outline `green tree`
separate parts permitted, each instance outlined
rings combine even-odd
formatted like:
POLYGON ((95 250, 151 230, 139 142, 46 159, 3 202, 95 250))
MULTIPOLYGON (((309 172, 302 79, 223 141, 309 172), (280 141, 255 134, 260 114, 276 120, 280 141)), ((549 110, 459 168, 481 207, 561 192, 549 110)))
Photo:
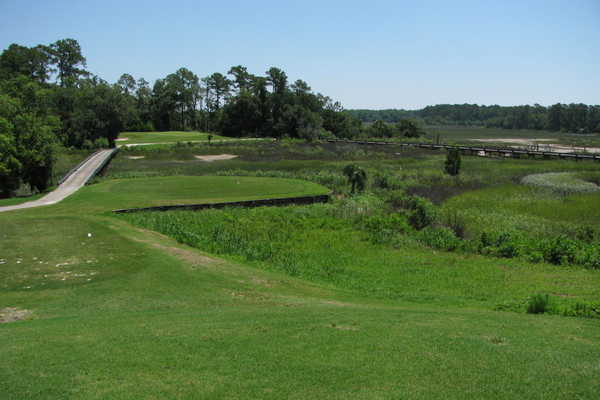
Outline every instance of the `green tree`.
POLYGON ((361 192, 365 190, 367 181, 367 175, 364 169, 354 164, 350 164, 343 168, 343 174, 347 177, 348 181, 351 186, 351 192, 353 195, 357 191, 361 192))
POLYGON ((397 124, 396 128, 400 135, 409 138, 417 138, 423 134, 424 134, 423 130, 422 130, 417 122, 413 120, 407 119, 401 119, 397 124))
POLYGON ((6 119, 0 117, 0 197, 10 197, 19 186, 20 186, 22 165, 18 158, 17 150, 13 135, 8 133, 10 124, 6 119))
POLYGON ((223 107, 223 115, 221 125, 221 131, 224 135, 236 137, 253 136, 257 136, 262 126, 263 122, 261 116, 259 99, 246 92, 241 92, 238 96, 234 97, 230 102, 223 107))
POLYGON ((33 48, 29 48, 15 44, 11 44, 8 49, 4 50, 0 56, 0 79, 9 79, 22 75, 42 84, 47 82, 50 73, 54 71, 51 66, 51 55, 50 50, 47 46, 39 45, 33 48))
POLYGON ((295 105, 285 104, 282 115, 275 129, 291 137, 299 138, 311 141, 318 137, 322 128, 322 120, 319 114, 311 111, 304 107, 299 105, 295 105))
POLYGON ((240 65, 234 66, 229 69, 228 74, 233 76, 233 84, 239 93, 249 90, 251 86, 253 76, 249 72, 248 74, 247 68, 240 65))
POLYGON ((7 152, 1 157, 3 166, 1 191, 6 195, 13 191, 18 182, 28 184, 32 190, 43 191, 49 186, 55 161, 55 152, 56 134, 60 124, 58 118, 49 111, 49 90, 44 88, 40 84, 28 77, 23 75, 16 78, 0 82, 0 135, 3 135, 2 152, 7 152), (17 172, 19 177, 17 181, 17 172))
POLYGON ((74 85, 77 80, 82 77, 88 76, 90 74, 85 70, 86 64, 86 59, 82 54, 80 45, 75 39, 61 39, 50 45, 50 52, 52 61, 56 64, 58 73, 58 79, 62 87, 74 85))
POLYGON ((136 88, 136 82, 132 75, 125 73, 121 75, 121 76, 117 82, 117 83, 121 88, 124 94, 129 95, 133 94, 135 92, 136 88))
POLYGON ((447 155, 444 168, 445 172, 450 175, 455 176, 459 174, 461 166, 461 157, 459 149, 449 149, 447 155))
POLYGON ((393 136, 394 132, 394 127, 389 124, 381 120, 378 120, 371 124, 367 130, 369 137, 386 137, 388 138, 393 136))

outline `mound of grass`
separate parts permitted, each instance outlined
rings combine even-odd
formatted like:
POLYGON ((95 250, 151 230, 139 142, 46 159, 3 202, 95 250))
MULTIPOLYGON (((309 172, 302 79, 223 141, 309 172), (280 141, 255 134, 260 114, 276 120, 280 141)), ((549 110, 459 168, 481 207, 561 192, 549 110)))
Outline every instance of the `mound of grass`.
POLYGON ((549 189, 555 192, 564 194, 575 193, 588 193, 600 191, 600 187, 594 183, 579 178, 577 173, 569 173, 564 172, 560 173, 548 173, 528 175, 521 180, 523 184, 549 189))

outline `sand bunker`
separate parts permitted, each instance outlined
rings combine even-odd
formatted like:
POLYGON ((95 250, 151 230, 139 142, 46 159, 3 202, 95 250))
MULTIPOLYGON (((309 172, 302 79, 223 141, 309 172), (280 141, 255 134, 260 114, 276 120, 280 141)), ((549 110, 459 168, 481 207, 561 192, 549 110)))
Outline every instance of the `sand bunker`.
POLYGON ((197 159, 207 162, 211 162, 221 160, 227 160, 239 157, 236 155, 226 154, 222 154, 220 155, 195 155, 194 157, 197 159))
POLYGON ((127 156, 126 158, 134 160, 141 159, 145 158, 145 156, 127 156))
POLYGON ((128 138, 119 138, 115 139, 115 141, 126 141, 130 139, 128 138))

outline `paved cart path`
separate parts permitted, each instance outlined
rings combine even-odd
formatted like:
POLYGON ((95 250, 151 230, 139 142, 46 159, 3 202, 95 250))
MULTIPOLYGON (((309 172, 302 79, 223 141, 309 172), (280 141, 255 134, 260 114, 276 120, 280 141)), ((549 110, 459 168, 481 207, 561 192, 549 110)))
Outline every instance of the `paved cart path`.
POLYGON ((0 207, 0 212, 37 207, 54 204, 59 202, 75 192, 87 183, 87 182, 107 158, 110 157, 114 150, 111 149, 107 150, 102 150, 96 153, 92 156, 75 171, 61 184, 57 188, 40 199, 16 205, 0 207))

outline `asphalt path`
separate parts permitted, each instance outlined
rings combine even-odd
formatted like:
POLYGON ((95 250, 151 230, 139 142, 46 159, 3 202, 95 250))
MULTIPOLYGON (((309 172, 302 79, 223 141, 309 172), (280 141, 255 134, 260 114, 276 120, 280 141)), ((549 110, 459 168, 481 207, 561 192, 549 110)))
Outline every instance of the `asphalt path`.
POLYGON ((36 200, 16 205, 0 207, 0 212, 31 208, 36 207, 55 204, 72 194, 85 185, 100 165, 109 157, 114 150, 111 149, 107 150, 102 150, 96 153, 91 157, 75 171, 61 184, 53 191, 41 198, 36 200))

